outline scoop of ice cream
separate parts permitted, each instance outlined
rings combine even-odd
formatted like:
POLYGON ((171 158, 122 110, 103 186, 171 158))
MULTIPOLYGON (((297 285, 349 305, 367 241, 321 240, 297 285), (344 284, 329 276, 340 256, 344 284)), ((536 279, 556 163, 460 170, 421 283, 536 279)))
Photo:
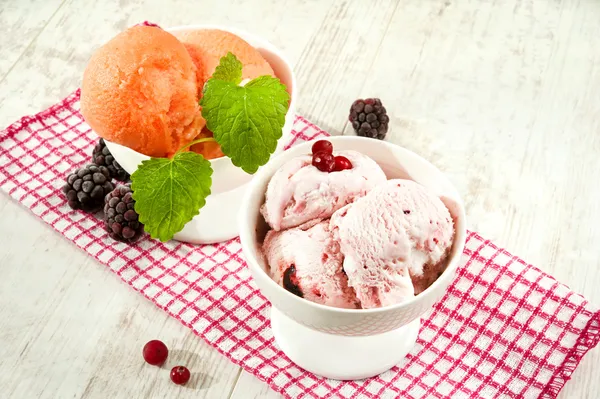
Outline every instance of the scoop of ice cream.
POLYGON ((201 90, 205 82, 211 77, 219 63, 221 58, 229 52, 233 53, 243 65, 242 74, 242 79, 253 79, 260 76, 267 75, 275 76, 274 72, 270 65, 262 56, 260 52, 240 37, 229 32, 216 29, 201 29, 197 30, 182 32, 176 32, 175 36, 184 44, 192 58, 197 68, 198 89, 201 90))
POLYGON ((196 79, 196 68, 184 45, 171 34, 157 27, 135 26, 119 34, 96 51, 90 60, 84 73, 81 92, 81 111, 86 121, 99 136, 150 156, 163 157, 171 155, 199 134, 205 123, 201 116, 198 101, 198 87, 196 79))
POLYGON ((349 285, 353 288, 363 308, 373 308, 391 305, 401 302, 421 292, 439 276, 445 267, 445 259, 451 247, 454 233, 453 221, 449 212, 440 199, 414 181, 396 179, 390 180, 374 189, 366 196, 335 212, 331 218, 331 229, 344 257, 343 267, 348 277, 349 285))
POLYGON ((329 173, 320 171, 312 165, 312 159, 310 155, 303 156, 292 159, 286 163, 274 174, 268 185, 265 203, 262 207, 261 211, 267 223, 276 231, 297 226, 314 219, 324 219, 329 217, 337 210, 363 196, 374 187, 386 181, 386 176, 377 163, 370 158, 355 151, 342 151, 335 155, 342 155, 349 159, 352 164, 352 169, 329 173))
POLYGON ((333 240, 328 221, 312 224, 277 232, 273 230, 268 232, 263 244, 263 252, 270 267, 271 275, 275 282, 294 294, 311 301, 325 305, 343 308, 357 308, 357 301, 353 290, 348 287, 348 280, 342 269, 342 257, 340 253, 338 244, 333 240))

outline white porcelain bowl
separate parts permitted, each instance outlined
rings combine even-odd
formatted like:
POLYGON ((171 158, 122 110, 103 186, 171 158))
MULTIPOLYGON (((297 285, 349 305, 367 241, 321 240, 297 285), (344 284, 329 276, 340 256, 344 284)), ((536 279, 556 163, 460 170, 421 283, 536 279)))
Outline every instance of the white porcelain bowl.
POLYGON ((259 211, 260 206, 264 203, 267 184, 277 169, 288 160, 299 155, 310 153, 312 142, 299 145, 274 158, 257 173, 249 185, 242 204, 240 215, 240 237, 244 254, 253 277, 261 292, 277 310, 296 322, 317 331, 344 336, 367 336, 384 333, 407 325, 427 311, 444 295, 455 274, 464 247, 466 235, 466 223, 463 203, 456 190, 450 182, 439 170, 426 160, 410 151, 387 142, 359 137, 339 136, 328 139, 333 143, 335 151, 348 150, 356 150, 372 158, 382 167, 388 178, 406 178, 419 182, 431 190, 441 198, 449 209, 455 224, 456 234, 446 270, 431 286, 418 296, 399 304, 382 308, 365 310, 340 309, 314 303, 292 294, 274 282, 267 272, 268 268, 260 252, 260 243, 267 227, 259 211))
MULTIPOLYGON (((252 176, 232 164, 229 157, 210 160, 213 169, 211 195, 207 198, 206 205, 201 209, 199 214, 184 226, 183 230, 176 234, 174 239, 195 244, 210 244, 225 241, 235 237, 239 234, 237 221, 242 197, 252 176)), ((284 147, 290 140, 293 123, 297 89, 295 77, 291 65, 284 56, 274 45, 263 39, 234 28, 216 25, 190 25, 166 29, 170 33, 202 29, 218 29, 234 33, 256 48, 269 63, 277 76, 287 87, 291 99, 282 133, 275 154, 281 153, 284 147)), ((107 146, 117 161, 128 173, 132 174, 141 162, 149 157, 118 144, 106 141, 107 146)))

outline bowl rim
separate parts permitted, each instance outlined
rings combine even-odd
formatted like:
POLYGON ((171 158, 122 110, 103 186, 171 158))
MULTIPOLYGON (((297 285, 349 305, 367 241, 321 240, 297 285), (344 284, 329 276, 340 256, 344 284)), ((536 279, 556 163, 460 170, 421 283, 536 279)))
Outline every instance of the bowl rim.
MULTIPOLYGON (((446 267, 441 275, 422 293, 402 302, 384 307, 368 309, 350 309, 333 307, 313 302, 290 293, 274 281, 268 273, 261 266, 248 248, 256 244, 252 242, 250 233, 255 227, 246 222, 249 218, 250 211, 248 206, 242 206, 238 217, 240 242, 249 267, 263 274, 275 290, 301 306, 307 306, 319 311, 331 312, 339 314, 356 315, 373 315, 387 312, 391 312, 411 307, 412 305, 438 293, 444 280, 450 278, 458 268, 468 236, 466 226, 467 222, 463 201, 454 185, 440 169, 423 157, 399 145, 384 141, 377 140, 378 144, 393 150, 400 150, 431 166, 444 177, 456 195, 457 211, 457 219, 459 223, 455 224, 455 232, 452 251, 455 255, 449 259, 446 267)), ((268 167, 257 172, 249 183, 241 204, 247 204, 252 196, 257 194, 258 181, 263 180, 258 177, 267 173, 268 167)), ((355 141, 360 142, 366 140, 372 141, 373 139, 364 137, 336 135, 325 138, 332 141, 355 141)), ((314 142, 324 138, 319 137, 293 147, 298 151, 302 148, 309 149, 314 142)), ((285 158, 293 159, 292 152, 285 151, 268 162, 281 161, 285 158)), ((270 300, 271 306, 276 306, 270 300)))
MULTIPOLYGON (((172 27, 162 28, 166 32, 171 33, 189 30, 216 29, 226 31, 234 34, 246 41, 248 37, 253 41, 260 42, 261 45, 273 52, 282 62, 287 68, 290 74, 292 90, 290 96, 290 102, 285 117, 287 118, 290 113, 294 114, 297 95, 297 86, 296 77, 293 66, 283 52, 276 46, 266 39, 238 28, 226 25, 214 24, 191 24, 187 25, 180 25, 172 27)), ((211 164, 232 163, 230 158, 226 155, 221 157, 208 160, 211 164)), ((123 146, 129 150, 143 157, 150 159, 151 157, 123 146)), ((112 141, 103 139, 114 145, 122 145, 112 141)))

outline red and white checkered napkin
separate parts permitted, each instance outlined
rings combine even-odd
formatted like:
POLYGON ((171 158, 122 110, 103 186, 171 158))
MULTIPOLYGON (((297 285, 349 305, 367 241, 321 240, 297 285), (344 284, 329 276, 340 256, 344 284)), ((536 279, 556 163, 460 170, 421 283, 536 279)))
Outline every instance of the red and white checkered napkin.
MULTIPOLYGON (((238 238, 219 245, 196 246, 174 242, 164 244, 147 238, 132 246, 111 241, 97 217, 68 209, 60 189, 66 173, 89 161, 96 137, 79 115, 79 91, 62 102, 35 116, 25 117, 0 133, 0 187, 6 192, 161 308, 180 321, 234 362, 266 382, 275 390, 290 398, 495 398, 554 398, 569 378, 584 354, 598 343, 600 335, 600 312, 582 297, 544 273, 474 233, 470 232, 458 276, 447 294, 424 319, 417 345, 402 363, 377 377, 362 381, 342 382, 319 378, 297 367, 276 347, 269 325, 269 304, 254 285, 242 256, 238 238)), ((327 134, 298 116, 294 126, 294 142, 327 134)))

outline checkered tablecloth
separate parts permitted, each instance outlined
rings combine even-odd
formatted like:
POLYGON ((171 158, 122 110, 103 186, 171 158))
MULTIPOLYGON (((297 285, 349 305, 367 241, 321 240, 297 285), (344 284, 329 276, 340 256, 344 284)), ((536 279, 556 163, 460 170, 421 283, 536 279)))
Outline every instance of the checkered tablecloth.
MULTIPOLYGON (((446 295, 424 319, 416 346, 401 364, 378 376, 367 380, 343 382, 319 378, 295 366, 275 345, 269 322, 269 304, 256 287, 245 264, 238 238, 219 245, 195 246, 172 241, 164 244, 146 237, 134 245, 115 242, 107 236, 98 217, 69 209, 60 190, 67 173, 88 162, 97 137, 83 121, 79 111, 79 91, 38 115, 25 117, 0 133, 0 188, 132 287, 192 330, 233 362, 269 384, 276 391, 290 398, 555 398, 586 352, 598 343, 600 335, 600 312, 587 301, 551 277, 475 233, 470 231, 457 277, 446 295)), ((327 134, 299 116, 295 122, 292 143, 327 134)))

